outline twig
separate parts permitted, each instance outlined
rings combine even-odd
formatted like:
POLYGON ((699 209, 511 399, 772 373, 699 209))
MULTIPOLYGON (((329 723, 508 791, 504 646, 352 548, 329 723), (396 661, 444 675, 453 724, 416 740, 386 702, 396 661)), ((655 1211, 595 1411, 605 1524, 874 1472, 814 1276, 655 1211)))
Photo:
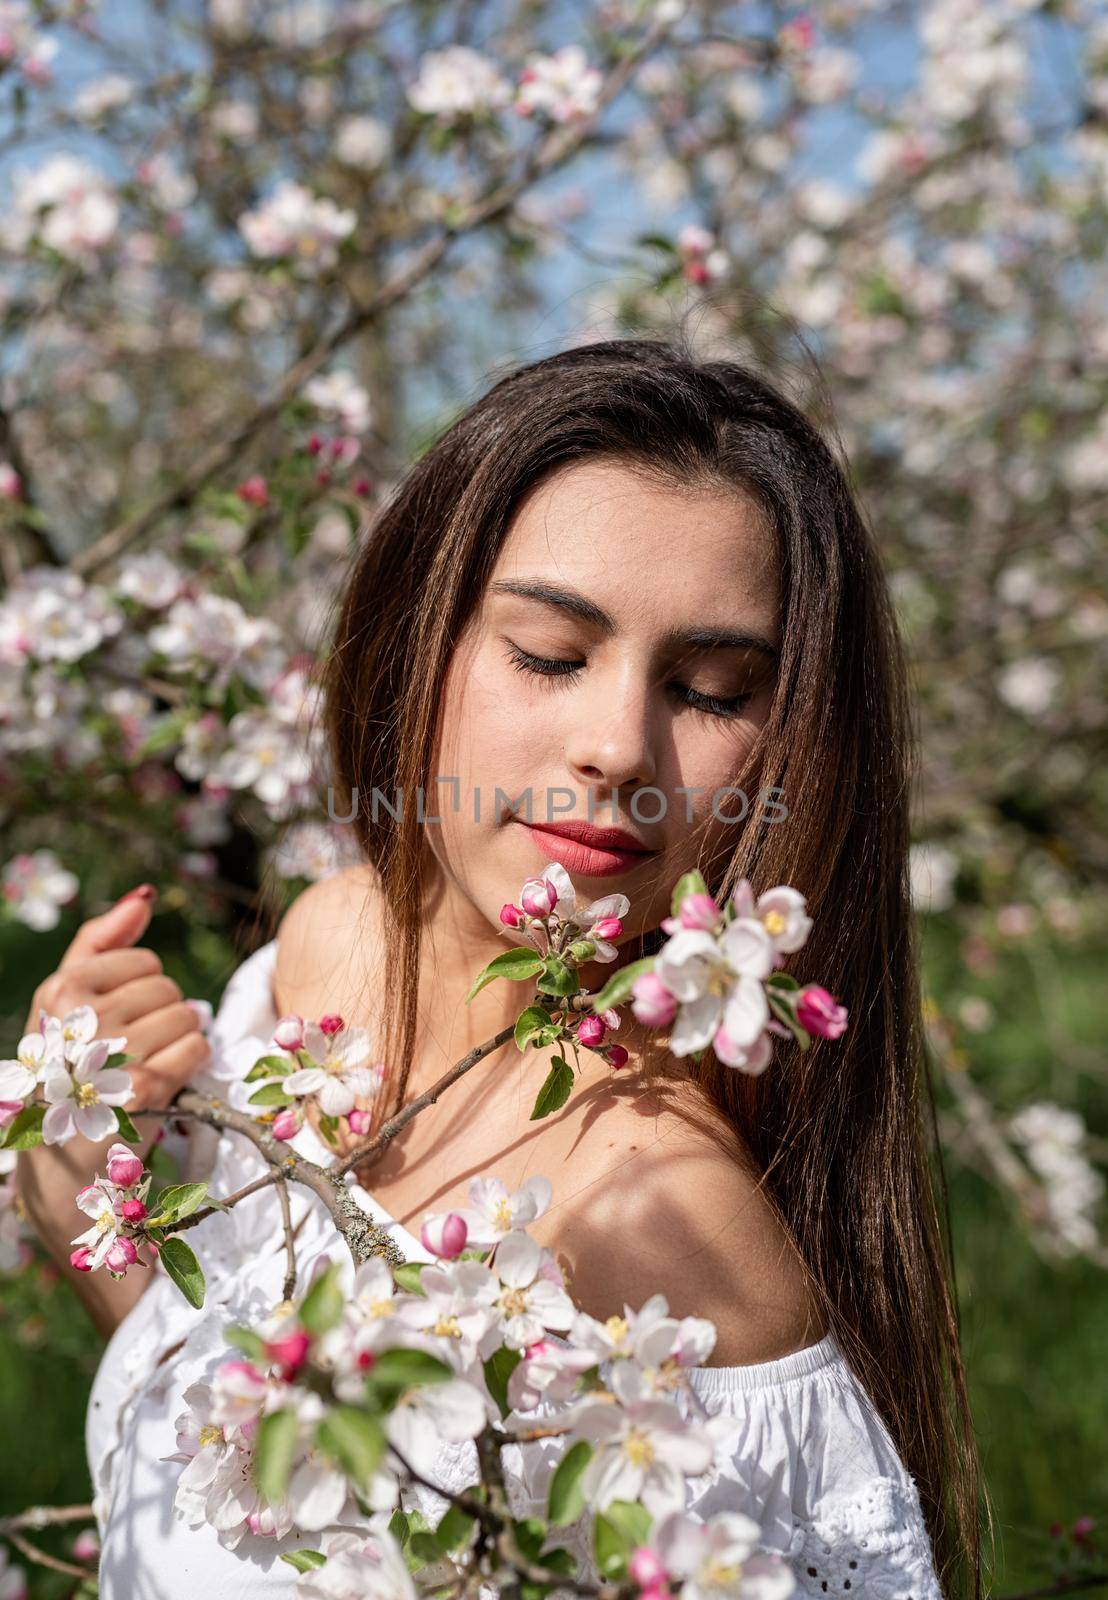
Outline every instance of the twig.
POLYGON ((380 1151, 387 1144, 420 1112, 436 1102, 442 1093, 486 1056, 514 1037, 515 1027, 513 1023, 482 1044, 476 1047, 452 1067, 429 1089, 408 1103, 393 1117, 384 1124, 373 1139, 351 1151, 338 1165, 335 1170, 340 1173, 346 1173, 380 1151))
POLYGON ((295 1292, 297 1273, 295 1242, 293 1234, 290 1202, 287 1183, 280 1175, 276 1180, 278 1199, 280 1207, 287 1259, 288 1264, 282 1292, 284 1301, 291 1301, 295 1292))
POLYGON ((25 1558, 35 1563, 69 1576, 74 1576, 83 1580, 95 1576, 93 1570, 88 1567, 69 1562, 51 1555, 39 1549, 17 1532, 10 1532, 4 1536, 25 1558))
POLYGON ((253 1118, 194 1090, 186 1090, 174 1107, 216 1127, 239 1133, 248 1139, 281 1178, 307 1187, 322 1200, 357 1264, 381 1255, 393 1266, 403 1264, 405 1258, 391 1235, 375 1223, 359 1206, 336 1168, 325 1169, 295 1154, 286 1143, 276 1139, 268 1129, 253 1118))
POLYGON ((93 1521, 94 1513, 91 1504, 57 1507, 38 1506, 29 1508, 19 1513, 0 1518, 0 1537, 8 1537, 13 1532, 23 1529, 41 1529, 48 1526, 65 1524, 75 1521, 93 1521))
POLYGON ((437 266, 459 239, 502 217, 534 182, 560 168, 588 140, 605 108, 620 94, 643 59, 655 49, 681 17, 667 17, 655 22, 608 76, 594 111, 572 123, 558 127, 534 145, 515 176, 500 182, 402 262, 369 300, 351 309, 335 329, 306 353, 285 375, 269 398, 252 414, 207 449, 180 480, 143 509, 124 519, 74 558, 70 569, 84 576, 108 562, 153 528, 167 512, 190 503, 199 491, 235 459, 244 445, 275 417, 339 348, 403 299, 437 266))

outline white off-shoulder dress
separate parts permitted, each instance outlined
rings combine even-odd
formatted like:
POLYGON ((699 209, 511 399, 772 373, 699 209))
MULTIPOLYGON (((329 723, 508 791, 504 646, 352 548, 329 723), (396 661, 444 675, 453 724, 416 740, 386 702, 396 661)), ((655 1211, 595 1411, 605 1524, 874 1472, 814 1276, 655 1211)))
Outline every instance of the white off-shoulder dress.
MULTIPOLYGON (((180 1465, 162 1460, 175 1450, 175 1420, 185 1409, 183 1391, 226 1359, 225 1326, 260 1321, 280 1298, 286 1259, 278 1212, 266 1192, 206 1221, 193 1238, 208 1279, 205 1306, 194 1311, 160 1271, 111 1338, 98 1368, 87 1413, 86 1442, 102 1545, 100 1600, 291 1600, 297 1579, 280 1553, 318 1542, 318 1537, 296 1532, 281 1540, 246 1534, 233 1551, 220 1543, 213 1527, 189 1527, 175 1515, 173 1501, 180 1465)), ((745 1512, 761 1523, 763 1547, 790 1561, 800 1597, 864 1596, 866 1600, 942 1600, 916 1491, 887 1430, 831 1335, 778 1360, 745 1366, 689 1368, 689 1382, 709 1415, 724 1415, 729 1423, 716 1468, 688 1482, 686 1508, 703 1517, 725 1509, 745 1512)), ((268 1043, 277 1019, 271 989, 277 945, 269 943, 244 962, 231 977, 212 1026, 212 1058, 197 1085, 242 1105, 241 1076, 268 1043)), ((200 1127, 189 1139, 189 1174, 208 1176, 215 1195, 237 1191, 265 1169, 247 1141, 200 1127)), ((509 1493, 516 1515, 541 1506, 561 1444, 546 1440, 505 1449, 509 1493)), ((341 1263, 347 1254, 319 1200, 298 1189, 292 1196, 301 1287, 312 1261, 324 1254, 341 1263)), ((444 1445, 435 1480, 447 1489, 462 1489, 477 1478, 473 1445, 444 1445)), ((427 1250, 366 1192, 354 1186, 355 1196, 410 1260, 430 1260, 427 1250)), ((437 1520, 447 1501, 418 1486, 405 1492, 405 1502, 437 1520)))

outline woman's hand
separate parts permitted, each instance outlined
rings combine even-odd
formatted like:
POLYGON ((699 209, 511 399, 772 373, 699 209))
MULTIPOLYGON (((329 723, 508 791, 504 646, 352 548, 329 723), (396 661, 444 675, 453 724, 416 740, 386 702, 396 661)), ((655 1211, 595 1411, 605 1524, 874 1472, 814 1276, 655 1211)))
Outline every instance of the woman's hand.
MULTIPOLYGON (((164 974, 156 953, 135 944, 149 926, 155 890, 145 885, 123 897, 111 910, 82 924, 55 971, 35 991, 26 1031, 38 1029, 40 1009, 58 1017, 87 1004, 97 1013, 99 1037, 126 1037, 127 1068, 134 1092, 125 1109, 138 1120, 145 1109, 165 1108, 206 1062, 211 1051, 200 1029, 200 1018, 176 984, 164 974)), ((59 1145, 43 1145, 19 1154, 17 1185, 33 1228, 102 1331, 109 1335, 135 1303, 150 1280, 148 1271, 132 1270, 119 1282, 102 1272, 79 1273, 68 1262, 73 1239, 87 1221, 75 1206, 75 1195, 102 1170, 111 1139, 93 1143, 79 1135, 59 1145)), ((154 1142, 159 1126, 143 1119, 138 1122, 146 1147, 154 1142)))
POLYGON ((98 1017, 97 1037, 126 1036, 127 1069, 135 1091, 126 1108, 130 1113, 167 1106, 176 1094, 202 1068, 210 1053, 197 1013, 175 982, 164 974, 161 961, 151 949, 135 946, 149 924, 155 891, 145 884, 122 898, 109 911, 82 924, 55 971, 35 991, 26 1031, 37 1030, 40 1009, 60 1017, 81 1006, 91 1006, 98 1017))

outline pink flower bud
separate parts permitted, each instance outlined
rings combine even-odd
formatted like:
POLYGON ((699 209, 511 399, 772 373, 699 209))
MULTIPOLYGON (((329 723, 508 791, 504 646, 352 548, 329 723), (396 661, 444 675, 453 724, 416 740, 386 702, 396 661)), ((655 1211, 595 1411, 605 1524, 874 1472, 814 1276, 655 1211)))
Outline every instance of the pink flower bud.
POLYGON ((294 1138, 302 1126, 303 1116, 301 1108, 297 1106, 291 1106, 282 1109, 275 1118, 271 1126, 271 1132, 276 1139, 283 1141, 288 1141, 294 1138))
POLYGON ((629 1058, 628 1050, 619 1045, 612 1045, 607 1052, 607 1058, 612 1068, 617 1070, 623 1067, 629 1058))
POLYGON ((595 1015, 584 1015, 578 1027, 577 1035, 581 1044, 590 1047, 601 1044, 607 1030, 604 1023, 600 1017, 595 1015))
POLYGON ((343 1018, 336 1014, 329 1014, 319 1019, 318 1025, 322 1033, 329 1037, 337 1034, 343 1030, 345 1026, 343 1018))
POLYGON ((619 937, 623 930, 623 921, 617 917, 606 917, 601 919, 593 925, 590 931, 595 938, 606 941, 612 941, 619 937))
POLYGON ((0 1130, 6 1128, 19 1114, 23 1108, 23 1103, 19 1101, 0 1101, 0 1130))
POLYGON ((303 1043, 303 1019, 296 1015, 286 1015, 279 1020, 273 1032, 273 1042, 281 1048, 291 1052, 299 1050, 303 1043))
POLYGON ((309 437, 306 447, 308 453, 314 456, 320 453, 323 448, 324 442, 323 438, 317 433, 313 432, 309 437))
POLYGON ((90 1562, 98 1558, 100 1551, 100 1543, 96 1532, 91 1529, 85 1529, 78 1534, 72 1546, 72 1552, 77 1561, 90 1562))
POLYGON ((372 1122, 372 1116, 370 1112, 364 1110, 356 1109, 347 1114, 348 1125, 352 1133, 359 1136, 367 1134, 370 1130, 372 1122))
POLYGON ((657 1553, 648 1546, 638 1546, 633 1550, 628 1562, 628 1572, 633 1581, 642 1589, 652 1588, 657 1590, 665 1585, 668 1579, 668 1572, 657 1553))
POLYGON ((286 1381, 291 1381, 307 1360, 311 1342, 308 1334, 304 1330, 299 1330, 278 1340, 266 1343, 265 1354, 270 1363, 278 1367, 282 1378, 286 1381))
POLYGON ((1089 1538, 1096 1525, 1095 1519, 1087 1515, 1077 1518, 1073 1525, 1072 1535, 1075 1542, 1081 1544, 1089 1542, 1089 1538))
POLYGON ((420 1237, 424 1247, 434 1255, 446 1259, 455 1259, 465 1247, 468 1231, 465 1220, 455 1211, 432 1216, 423 1224, 420 1237))
POLYGON ((693 893, 685 896, 679 908, 679 918, 682 928, 713 932, 718 922, 720 914, 719 906, 712 895, 704 893, 693 893))
POLYGON ((119 1207, 119 1215, 127 1222, 133 1224, 140 1222, 146 1218, 149 1213, 144 1203, 138 1199, 130 1199, 122 1202, 119 1207))
POLYGON ((520 908, 511 903, 505 903, 501 908, 499 914, 499 920, 505 926, 512 928, 522 926, 524 919, 524 914, 520 908))
POLYGON ((523 886, 520 903, 524 911, 530 916, 538 918, 546 918, 557 906, 557 892, 550 880, 545 878, 528 879, 523 886))
POLYGON ((121 1188, 130 1188, 141 1180, 144 1170, 142 1159, 126 1145, 117 1142, 111 1146, 107 1154, 106 1169, 109 1180, 121 1188))
POLYGON ((837 1003, 827 990, 818 985, 807 985, 800 993, 797 999, 796 1012, 797 1021, 809 1034, 828 1039, 837 1039, 847 1028, 848 1010, 837 1003))
POLYGON ((367 498, 372 494, 373 490, 372 480, 364 476, 360 476, 353 481, 352 488, 354 493, 360 497, 367 498))
POLYGON ((632 1011, 637 1020, 649 1027, 667 1027, 672 1021, 677 1011, 677 999, 656 973, 648 972, 640 975, 632 984, 632 1011))
POLYGON ((87 1247, 81 1246, 71 1252, 69 1257, 70 1265, 75 1269, 83 1272, 92 1271, 92 1253, 87 1247))
POLYGON ((123 1275, 129 1266, 133 1265, 138 1259, 137 1249, 133 1241, 127 1237, 122 1235, 117 1238, 105 1257, 105 1264, 110 1272, 123 1275))
POLYGON ((266 507, 269 503, 269 496, 265 478, 259 474, 254 474, 238 485, 235 491, 240 499, 246 503, 259 507, 266 507))

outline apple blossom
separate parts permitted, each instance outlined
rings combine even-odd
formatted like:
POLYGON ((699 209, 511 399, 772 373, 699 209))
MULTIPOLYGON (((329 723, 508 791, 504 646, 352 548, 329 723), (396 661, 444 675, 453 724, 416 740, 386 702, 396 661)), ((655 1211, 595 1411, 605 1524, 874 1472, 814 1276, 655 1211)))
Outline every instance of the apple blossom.
POLYGON ((96 1040, 84 1045, 72 1068, 65 1062, 51 1062, 45 1070, 43 1088, 48 1107, 42 1125, 42 1137, 46 1144, 63 1143, 77 1134, 96 1142, 106 1138, 118 1127, 113 1108, 124 1105, 132 1096, 132 1080, 127 1072, 103 1066, 106 1060, 125 1040, 96 1040))
POLYGON ((550 1180, 541 1175, 533 1175, 511 1194, 500 1179, 473 1178, 469 1185, 470 1206, 457 1211, 466 1226, 468 1247, 480 1250, 490 1248, 511 1231, 523 1228, 546 1212, 551 1202, 553 1192, 550 1180))
POLYGON ((370 1052, 370 1036, 364 1028, 345 1028, 341 1018, 326 1017, 319 1023, 308 1023, 304 1029, 302 1049, 314 1063, 290 1074, 281 1080, 285 1092, 299 1098, 314 1096, 324 1114, 336 1117, 346 1115, 353 1110, 357 1099, 371 1097, 381 1080, 380 1069, 364 1064, 370 1052))
POLYGON ((109 1180, 120 1189, 127 1189, 135 1186, 142 1178, 145 1170, 142 1159, 127 1145, 117 1143, 109 1147, 105 1160, 105 1169, 109 1180))

